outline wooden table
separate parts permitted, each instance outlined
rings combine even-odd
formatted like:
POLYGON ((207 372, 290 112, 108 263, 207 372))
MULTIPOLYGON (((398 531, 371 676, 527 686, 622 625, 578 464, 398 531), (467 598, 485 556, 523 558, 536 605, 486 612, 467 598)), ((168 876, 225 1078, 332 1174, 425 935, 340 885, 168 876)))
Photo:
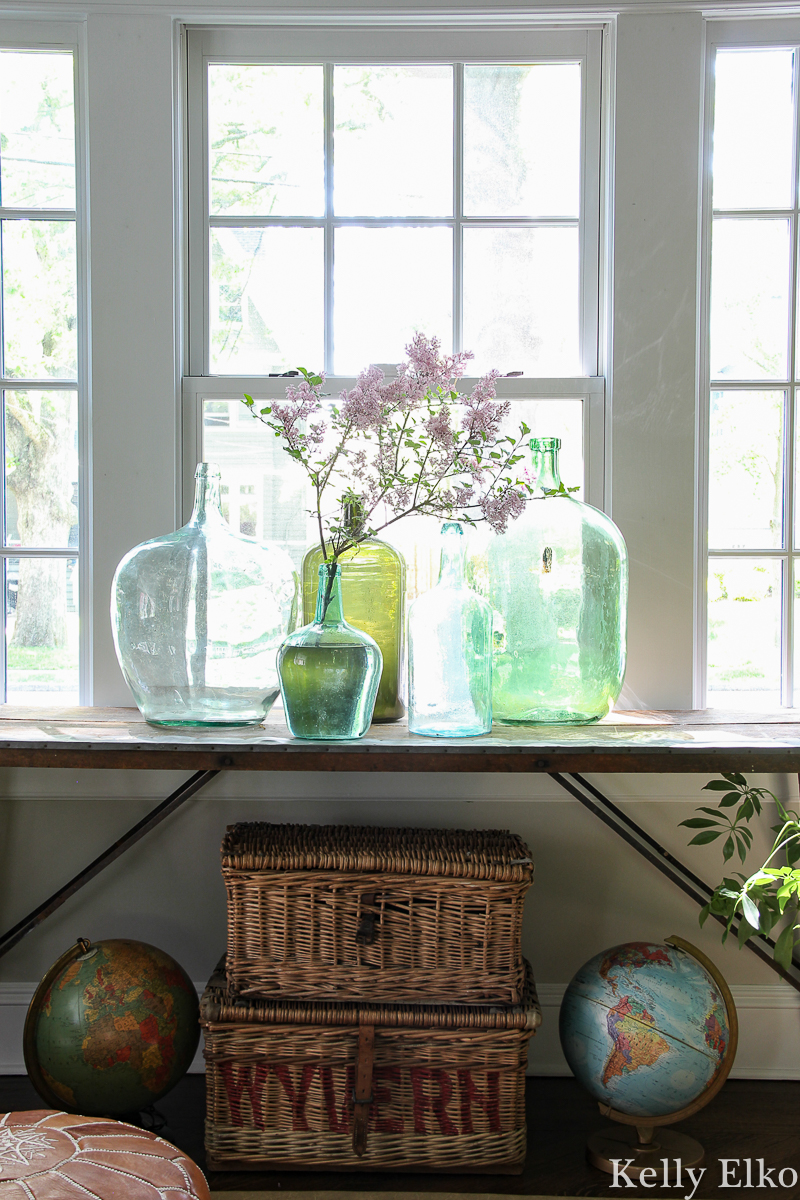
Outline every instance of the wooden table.
MULTIPOLYGON (((675 772, 718 773, 722 771, 800 773, 800 709, 770 714, 736 713, 718 710, 675 712, 618 712, 592 726, 495 727, 488 736, 461 739, 427 738, 410 734, 404 723, 372 726, 363 739, 347 743, 302 741, 291 737, 279 712, 262 726, 227 729, 156 728, 147 724, 136 709, 44 709, 7 706, 0 718, 0 766, 192 771, 193 775, 93 862, 0 938, 0 957, 81 888, 223 770, 276 771, 311 771, 545 773, 700 905, 708 903, 712 889, 620 809, 580 773, 675 772)), ((800 964, 787 973, 774 962, 772 940, 759 936, 746 944, 799 991, 800 964)))
POLYGON ((274 770, 432 772, 687 772, 714 773, 721 770, 749 772, 800 772, 800 709, 773 714, 739 714, 716 710, 676 712, 619 712, 591 726, 495 727, 488 736, 461 739, 427 738, 410 734, 404 722, 372 726, 365 738, 348 743, 303 741, 291 738, 279 713, 262 726, 216 730, 159 728, 148 725, 136 709, 108 708, 35 709, 6 706, 0 719, 0 766, 181 770, 274 770))

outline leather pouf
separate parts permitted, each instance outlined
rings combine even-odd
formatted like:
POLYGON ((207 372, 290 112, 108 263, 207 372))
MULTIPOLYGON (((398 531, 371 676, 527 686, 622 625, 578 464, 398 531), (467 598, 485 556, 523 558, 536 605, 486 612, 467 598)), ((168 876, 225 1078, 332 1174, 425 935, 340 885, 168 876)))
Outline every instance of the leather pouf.
POLYGON ((3 1114, 0 1118, 0 1200, 210 1200, 210 1192, 200 1169, 179 1150, 153 1133, 110 1119, 83 1117, 45 1110, 3 1114))

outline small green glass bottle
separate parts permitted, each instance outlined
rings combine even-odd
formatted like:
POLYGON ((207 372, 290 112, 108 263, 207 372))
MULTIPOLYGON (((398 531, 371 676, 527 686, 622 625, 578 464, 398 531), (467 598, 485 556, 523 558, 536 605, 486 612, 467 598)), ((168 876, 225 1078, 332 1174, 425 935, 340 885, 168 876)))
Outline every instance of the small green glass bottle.
MULTIPOLYGON (((378 645, 383 657, 383 668, 373 715, 374 723, 397 721, 406 713, 402 696, 404 663, 406 567, 403 557, 396 549, 376 538, 366 538, 355 547, 344 552, 339 559, 343 569, 341 585, 344 617, 348 623, 370 635, 378 645)), ((319 568, 323 560, 321 548, 313 546, 304 556, 302 571, 303 619, 306 624, 313 621, 316 609, 319 568)))
POLYGON ((538 493, 526 503, 526 510, 504 535, 491 538, 488 556, 489 598, 494 608, 493 717, 499 724, 590 723, 608 715, 619 695, 625 675, 628 574, 627 552, 621 533, 610 518, 597 509, 562 492, 558 468, 559 438, 543 438, 530 441, 538 493))
POLYGON ((341 589, 342 572, 338 563, 322 563, 318 571, 318 590, 313 621, 286 638, 278 654, 278 671, 287 725, 293 736, 306 739, 347 740, 363 737, 370 725, 381 671, 381 653, 373 638, 349 624, 343 616, 341 589))

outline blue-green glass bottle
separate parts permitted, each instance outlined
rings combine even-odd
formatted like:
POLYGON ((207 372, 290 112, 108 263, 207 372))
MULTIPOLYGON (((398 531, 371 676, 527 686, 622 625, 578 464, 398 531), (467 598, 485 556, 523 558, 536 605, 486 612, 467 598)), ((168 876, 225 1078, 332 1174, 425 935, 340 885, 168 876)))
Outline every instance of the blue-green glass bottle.
POLYGON ((495 723, 518 725, 541 723, 591 723, 608 714, 620 694, 625 673, 628 576, 627 551, 620 531, 606 514, 565 494, 551 495, 562 487, 558 467, 559 438, 543 438, 530 441, 538 493, 527 502, 526 510, 504 535, 491 538, 488 555, 489 597, 494 609, 493 710, 495 723))
POLYGON ((382 655, 377 644, 370 636, 346 622, 342 611, 341 568, 338 563, 325 562, 319 566, 316 615, 314 621, 289 636, 278 653, 278 666, 285 716, 290 732, 297 738, 328 740, 347 740, 362 737, 371 724, 382 668, 382 655))
POLYGON ((259 724, 263 721, 280 692, 275 659, 284 637, 296 625, 298 577, 288 556, 277 546, 261 543, 232 531, 220 508, 220 469, 207 462, 197 466, 194 510, 190 521, 180 529, 137 546, 124 556, 115 573, 111 596, 112 631, 120 668, 146 720, 156 725, 197 727, 259 724))
POLYGON ((489 732, 492 722, 492 610, 488 602, 469 587, 465 580, 465 538, 460 523, 448 522, 442 528, 440 574, 436 586, 415 600, 409 609, 409 728, 411 732, 431 736, 454 737, 474 736, 489 732))

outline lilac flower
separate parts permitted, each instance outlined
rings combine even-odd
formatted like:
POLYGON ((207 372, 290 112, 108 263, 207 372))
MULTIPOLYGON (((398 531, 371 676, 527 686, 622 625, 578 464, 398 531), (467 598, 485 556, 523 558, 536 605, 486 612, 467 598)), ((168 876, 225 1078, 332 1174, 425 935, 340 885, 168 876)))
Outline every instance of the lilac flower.
POLYGON ((450 421, 450 410, 444 405, 436 414, 423 423, 424 428, 434 443, 444 448, 453 446, 454 436, 450 421))
POLYGON ((521 492, 517 489, 507 485, 500 492, 487 494, 480 498, 479 504, 484 518, 496 533, 501 534, 505 532, 509 521, 517 518, 524 509, 526 501, 521 492))

